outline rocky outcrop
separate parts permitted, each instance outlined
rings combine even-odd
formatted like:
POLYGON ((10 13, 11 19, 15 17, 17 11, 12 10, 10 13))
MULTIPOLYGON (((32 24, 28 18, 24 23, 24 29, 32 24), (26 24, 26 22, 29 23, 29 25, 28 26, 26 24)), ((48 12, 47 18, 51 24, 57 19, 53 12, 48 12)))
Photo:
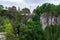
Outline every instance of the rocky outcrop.
MULTIPOLYGON (((54 25, 56 24, 55 17, 55 16, 50 17, 52 16, 48 16, 48 24, 47 23, 47 15, 46 17, 43 13, 40 17, 41 22, 42 24, 42 28, 45 29, 47 25, 54 25)), ((57 19, 57 25, 60 24, 60 16, 58 16, 57 19)))
POLYGON ((4 35, 7 33, 3 32, 0 32, 0 40, 6 40, 6 36, 4 35))

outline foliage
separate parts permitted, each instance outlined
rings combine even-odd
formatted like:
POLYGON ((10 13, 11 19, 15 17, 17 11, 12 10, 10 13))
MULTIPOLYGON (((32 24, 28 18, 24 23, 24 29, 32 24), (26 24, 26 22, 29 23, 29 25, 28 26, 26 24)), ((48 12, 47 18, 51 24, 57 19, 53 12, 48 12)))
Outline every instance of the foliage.
POLYGON ((60 38, 60 34, 59 29, 60 31, 60 25, 53 25, 55 26, 51 25, 53 26, 48 26, 45 30, 45 36, 46 40, 58 40, 60 38))
POLYGON ((18 21, 21 22, 22 16, 22 11, 18 11, 17 16, 18 21))
POLYGON ((0 5, 0 16, 4 14, 2 14, 3 9, 3 5, 0 5))
MULTIPOLYGON (((55 16, 56 18, 55 20, 57 21, 57 17, 60 16, 60 5, 54 5, 55 4, 45 3, 45 4, 43 4, 42 6, 37 6, 37 8, 35 9, 34 13, 35 13, 34 17, 32 18, 32 20, 26 22, 26 24, 21 24, 21 19, 22 19, 22 11, 17 11, 17 14, 16 14, 17 16, 14 15, 14 14, 9 12, 4 14, 1 14, 5 12, 3 11, 3 5, 0 5, 0 28, 2 26, 4 27, 4 30, 6 32, 7 40, 60 40, 60 24, 59 25, 51 25, 49 26, 49 25, 46 28, 45 30, 42 29, 42 26, 40 21, 40 17, 42 14, 45 14, 46 17, 47 17, 47 20, 50 15, 52 20, 52 16, 55 16), (14 19, 14 17, 18 19, 13 21, 12 19, 14 19), (2 15, 4 15, 3 17, 2 15), (5 18, 5 17, 7 17, 5 18), (45 13, 46 13, 46 14, 45 13)), ((25 9, 24 9, 25 10, 25 9)), ((7 10, 8 11, 8 10, 7 10)), ((48 20, 47 21, 48 21, 48 20)))
POLYGON ((6 19, 4 23, 5 31, 6 32, 7 40, 15 40, 15 36, 13 35, 13 31, 12 24, 11 24, 9 19, 6 19))
POLYGON ((13 33, 13 29, 11 24, 9 20, 10 19, 6 19, 4 23, 5 31, 7 34, 12 34, 13 33))
POLYGON ((25 26, 25 24, 21 24, 20 29, 20 39, 23 40, 43 40, 44 39, 43 35, 43 31, 40 24, 36 22, 30 21, 29 20, 26 24, 25 26))
POLYGON ((0 15, 0 32, 4 31, 4 29, 3 25, 4 21, 2 17, 0 15))

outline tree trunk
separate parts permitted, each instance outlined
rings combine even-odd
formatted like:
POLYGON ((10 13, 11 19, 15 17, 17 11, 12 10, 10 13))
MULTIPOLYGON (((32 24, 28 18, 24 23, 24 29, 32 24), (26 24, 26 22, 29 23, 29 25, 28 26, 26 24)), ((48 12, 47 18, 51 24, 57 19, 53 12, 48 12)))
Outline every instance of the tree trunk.
POLYGON ((52 18, 53 16, 51 14, 51 26, 52 24, 52 18))
POLYGON ((49 16, 47 16, 47 27, 49 24, 49 16))
POLYGON ((57 23, 57 16, 56 15, 54 20, 55 22, 55 26, 57 23))

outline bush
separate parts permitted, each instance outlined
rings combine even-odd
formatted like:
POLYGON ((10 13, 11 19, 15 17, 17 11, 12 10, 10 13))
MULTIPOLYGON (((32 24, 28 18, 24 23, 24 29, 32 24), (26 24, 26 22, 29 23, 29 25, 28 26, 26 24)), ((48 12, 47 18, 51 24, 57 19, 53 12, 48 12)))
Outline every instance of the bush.
POLYGON ((5 30, 6 34, 7 40, 19 40, 18 37, 16 37, 13 33, 13 29, 12 24, 11 24, 9 19, 6 19, 4 23, 5 30))
POLYGON ((25 24, 21 24, 20 29, 20 39, 23 40, 43 40, 44 39, 43 34, 43 30, 42 32, 41 25, 39 23, 31 21, 30 21, 26 23, 26 26, 25 24))

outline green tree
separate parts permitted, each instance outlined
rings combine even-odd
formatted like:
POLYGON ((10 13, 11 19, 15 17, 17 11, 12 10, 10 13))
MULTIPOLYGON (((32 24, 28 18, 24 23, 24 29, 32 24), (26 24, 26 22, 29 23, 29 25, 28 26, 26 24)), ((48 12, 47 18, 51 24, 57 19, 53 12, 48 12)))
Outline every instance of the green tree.
POLYGON ((4 30, 3 24, 4 22, 3 18, 0 16, 0 32, 3 32, 4 30))
POLYGON ((17 16, 18 21, 21 22, 22 16, 22 11, 18 11, 17 16))
POLYGON ((7 18, 4 22, 4 24, 6 35, 7 40, 19 40, 13 33, 14 31, 10 20, 7 18))
POLYGON ((45 36, 46 40, 58 40, 60 37, 60 31, 59 33, 60 27, 59 28, 60 25, 51 25, 53 26, 48 26, 45 30, 45 36))
POLYGON ((60 16, 60 5, 56 5, 58 6, 55 6, 55 12, 54 17, 55 15, 55 21, 57 25, 57 17, 60 16))
POLYGON ((23 40, 44 40, 44 37, 43 30, 42 30, 40 22, 28 21, 25 26, 25 24, 21 24, 20 29, 20 39, 23 40))
POLYGON ((0 17, 2 15, 3 7, 3 5, 0 5, 0 17))
POLYGON ((7 38, 11 37, 13 34, 13 29, 11 24, 9 20, 10 19, 6 19, 4 23, 5 30, 7 38))

